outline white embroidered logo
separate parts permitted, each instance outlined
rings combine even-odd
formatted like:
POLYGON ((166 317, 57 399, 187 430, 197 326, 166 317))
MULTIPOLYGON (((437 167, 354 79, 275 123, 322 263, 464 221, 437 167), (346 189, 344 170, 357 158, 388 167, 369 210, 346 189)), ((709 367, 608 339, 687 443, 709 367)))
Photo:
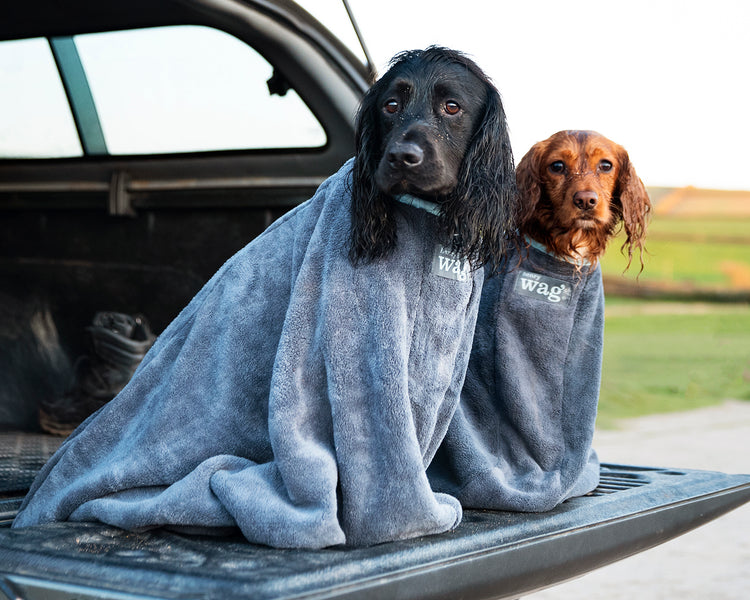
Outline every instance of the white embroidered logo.
POLYGON ((444 247, 440 244, 437 244, 433 255, 432 272, 442 277, 459 281, 464 282, 469 280, 471 271, 469 260, 462 258, 444 247))
POLYGON ((571 286, 563 281, 539 274, 526 271, 521 271, 517 276, 514 289, 519 294, 555 304, 569 304, 572 292, 571 286))

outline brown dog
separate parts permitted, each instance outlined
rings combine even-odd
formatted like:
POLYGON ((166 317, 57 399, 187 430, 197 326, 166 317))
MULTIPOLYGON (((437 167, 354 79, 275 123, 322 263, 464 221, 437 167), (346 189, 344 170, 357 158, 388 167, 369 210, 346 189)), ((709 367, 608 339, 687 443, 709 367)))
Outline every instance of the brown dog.
POLYGON ((642 266, 643 241, 651 205, 648 194, 622 146, 593 131, 566 130, 556 133, 547 139, 535 144, 519 162, 516 174, 523 210, 520 233, 545 246, 550 253, 572 261, 584 260, 594 264, 600 259, 610 238, 616 233, 620 222, 624 226, 626 237, 622 250, 627 249, 629 268, 635 249, 639 251, 642 266))

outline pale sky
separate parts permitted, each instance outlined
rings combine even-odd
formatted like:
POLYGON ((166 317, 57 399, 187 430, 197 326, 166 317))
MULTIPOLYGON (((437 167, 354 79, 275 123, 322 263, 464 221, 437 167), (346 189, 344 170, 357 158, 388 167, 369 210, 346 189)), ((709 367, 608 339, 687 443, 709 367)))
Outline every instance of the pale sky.
MULTIPOLYGON (((502 94, 517 162, 534 142, 562 129, 594 129, 624 146, 646 185, 683 186, 750 190, 750 3, 745 0, 630 0, 626 2, 529 0, 525 1, 459 0, 405 0, 385 2, 349 0, 379 72, 383 73, 390 57, 399 51, 439 44, 468 53, 493 80, 502 94)), ((297 0, 348 43, 355 44, 341 0, 297 0)))

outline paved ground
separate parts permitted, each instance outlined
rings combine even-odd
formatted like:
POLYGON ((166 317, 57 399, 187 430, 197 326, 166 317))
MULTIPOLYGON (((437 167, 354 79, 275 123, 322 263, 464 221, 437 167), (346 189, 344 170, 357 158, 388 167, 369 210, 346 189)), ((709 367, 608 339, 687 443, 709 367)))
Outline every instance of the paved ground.
MULTIPOLYGON (((637 600, 747 600, 750 596, 750 505, 746 504, 721 518, 667 543, 589 574, 576 580, 524 597, 528 600, 571 600, 576 599, 637 600)), ((715 470, 731 473, 750 473, 750 402, 731 401, 719 406, 678 414, 647 417, 625 421, 619 430, 596 432, 595 447, 603 461, 666 467, 678 467, 715 470)))

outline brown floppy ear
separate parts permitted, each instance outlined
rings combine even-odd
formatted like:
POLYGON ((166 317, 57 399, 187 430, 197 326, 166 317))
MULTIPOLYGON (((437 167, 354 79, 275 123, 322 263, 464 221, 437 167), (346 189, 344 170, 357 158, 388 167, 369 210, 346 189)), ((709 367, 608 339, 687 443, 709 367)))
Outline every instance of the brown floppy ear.
POLYGON ((541 198, 543 186, 541 177, 544 167, 542 163, 546 148, 546 142, 539 142, 534 144, 518 163, 516 171, 516 180, 519 197, 520 210, 519 229, 520 233, 526 233, 527 227, 534 213, 541 198))
POLYGON ((628 263, 626 269, 631 265, 634 249, 638 249, 642 272, 644 265, 643 260, 644 244, 647 226, 652 208, 651 202, 646 188, 636 172, 625 149, 621 149, 620 158, 621 167, 617 183, 617 191, 615 201, 619 203, 622 213, 622 219, 626 235, 626 239, 621 249, 624 253, 627 248, 628 263))

